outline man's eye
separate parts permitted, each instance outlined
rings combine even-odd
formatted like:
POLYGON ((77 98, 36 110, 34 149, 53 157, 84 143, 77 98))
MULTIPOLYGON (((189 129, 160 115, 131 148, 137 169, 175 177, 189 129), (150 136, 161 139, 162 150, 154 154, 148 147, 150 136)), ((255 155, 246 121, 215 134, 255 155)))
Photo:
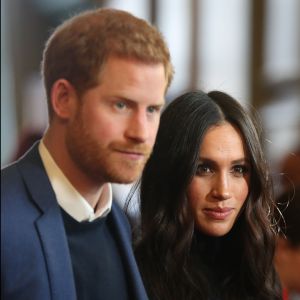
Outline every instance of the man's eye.
POLYGON ((126 103, 124 102, 116 102, 115 105, 117 108, 121 110, 126 108, 126 103))
POLYGON ((153 113, 160 112, 160 107, 154 106, 150 106, 147 108, 147 112, 152 114, 153 113))

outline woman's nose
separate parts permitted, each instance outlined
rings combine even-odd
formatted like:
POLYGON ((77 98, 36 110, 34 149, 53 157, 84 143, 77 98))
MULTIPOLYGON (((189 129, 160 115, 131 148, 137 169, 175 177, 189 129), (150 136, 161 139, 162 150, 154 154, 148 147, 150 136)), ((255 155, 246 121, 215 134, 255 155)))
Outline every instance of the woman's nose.
POLYGON ((219 200, 225 200, 230 198, 231 196, 230 188, 230 184, 228 176, 224 174, 220 174, 216 179, 214 184, 212 193, 213 197, 219 200))

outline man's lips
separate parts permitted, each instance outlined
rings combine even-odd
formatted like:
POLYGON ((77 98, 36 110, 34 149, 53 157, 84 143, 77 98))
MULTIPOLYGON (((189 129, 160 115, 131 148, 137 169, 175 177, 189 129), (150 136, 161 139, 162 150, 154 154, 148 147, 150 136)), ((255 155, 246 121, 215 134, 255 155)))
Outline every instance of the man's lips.
POLYGON ((116 149, 115 151, 126 157, 130 159, 137 160, 141 159, 148 156, 149 155, 148 152, 142 151, 133 150, 129 149, 116 149))
POLYGON ((223 220, 227 218, 233 211, 233 208, 227 207, 222 208, 220 207, 215 207, 213 208, 207 208, 203 209, 204 214, 210 218, 217 220, 223 220))

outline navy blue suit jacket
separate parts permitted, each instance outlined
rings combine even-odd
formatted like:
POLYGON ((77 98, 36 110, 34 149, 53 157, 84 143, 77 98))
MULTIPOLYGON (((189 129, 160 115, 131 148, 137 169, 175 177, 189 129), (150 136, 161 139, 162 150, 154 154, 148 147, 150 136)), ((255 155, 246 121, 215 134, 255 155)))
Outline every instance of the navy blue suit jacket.
MULTIPOLYGON (((73 273, 66 235, 60 209, 56 197, 46 173, 39 154, 37 143, 22 159, 1 170, 1 295, 3 300, 76 300, 76 295, 73 273)), ((113 203, 109 217, 114 225, 114 233, 119 247, 130 289, 137 300, 148 299, 137 266, 131 246, 131 233, 127 219, 117 204, 113 203)))

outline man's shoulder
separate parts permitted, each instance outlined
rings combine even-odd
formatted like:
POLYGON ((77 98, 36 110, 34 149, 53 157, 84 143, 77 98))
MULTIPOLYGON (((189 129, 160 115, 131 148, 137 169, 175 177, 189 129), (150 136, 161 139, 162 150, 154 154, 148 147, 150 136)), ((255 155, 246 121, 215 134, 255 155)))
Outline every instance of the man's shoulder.
POLYGON ((17 160, 10 163, 1 168, 1 180, 6 180, 11 179, 17 177, 20 172, 20 169, 25 167, 26 168, 30 168, 30 161, 38 159, 39 155, 37 149, 37 144, 36 144, 31 148, 21 157, 17 160))
POLYGON ((18 166, 19 162, 17 161, 8 165, 1 169, 1 196, 3 196, 3 194, 5 191, 12 190, 12 191, 16 189, 16 184, 21 181, 21 175, 18 166))
MULTIPOLYGON (((30 149, 25 155, 16 161, 9 164, 1 169, 1 203, 3 198, 10 198, 14 196, 19 196, 27 194, 26 183, 26 177, 30 177, 29 181, 33 181, 37 186, 40 176, 32 175, 32 170, 37 168, 41 169, 39 164, 34 162, 37 156, 35 149, 30 149)), ((41 174, 41 172, 38 173, 41 174)))

